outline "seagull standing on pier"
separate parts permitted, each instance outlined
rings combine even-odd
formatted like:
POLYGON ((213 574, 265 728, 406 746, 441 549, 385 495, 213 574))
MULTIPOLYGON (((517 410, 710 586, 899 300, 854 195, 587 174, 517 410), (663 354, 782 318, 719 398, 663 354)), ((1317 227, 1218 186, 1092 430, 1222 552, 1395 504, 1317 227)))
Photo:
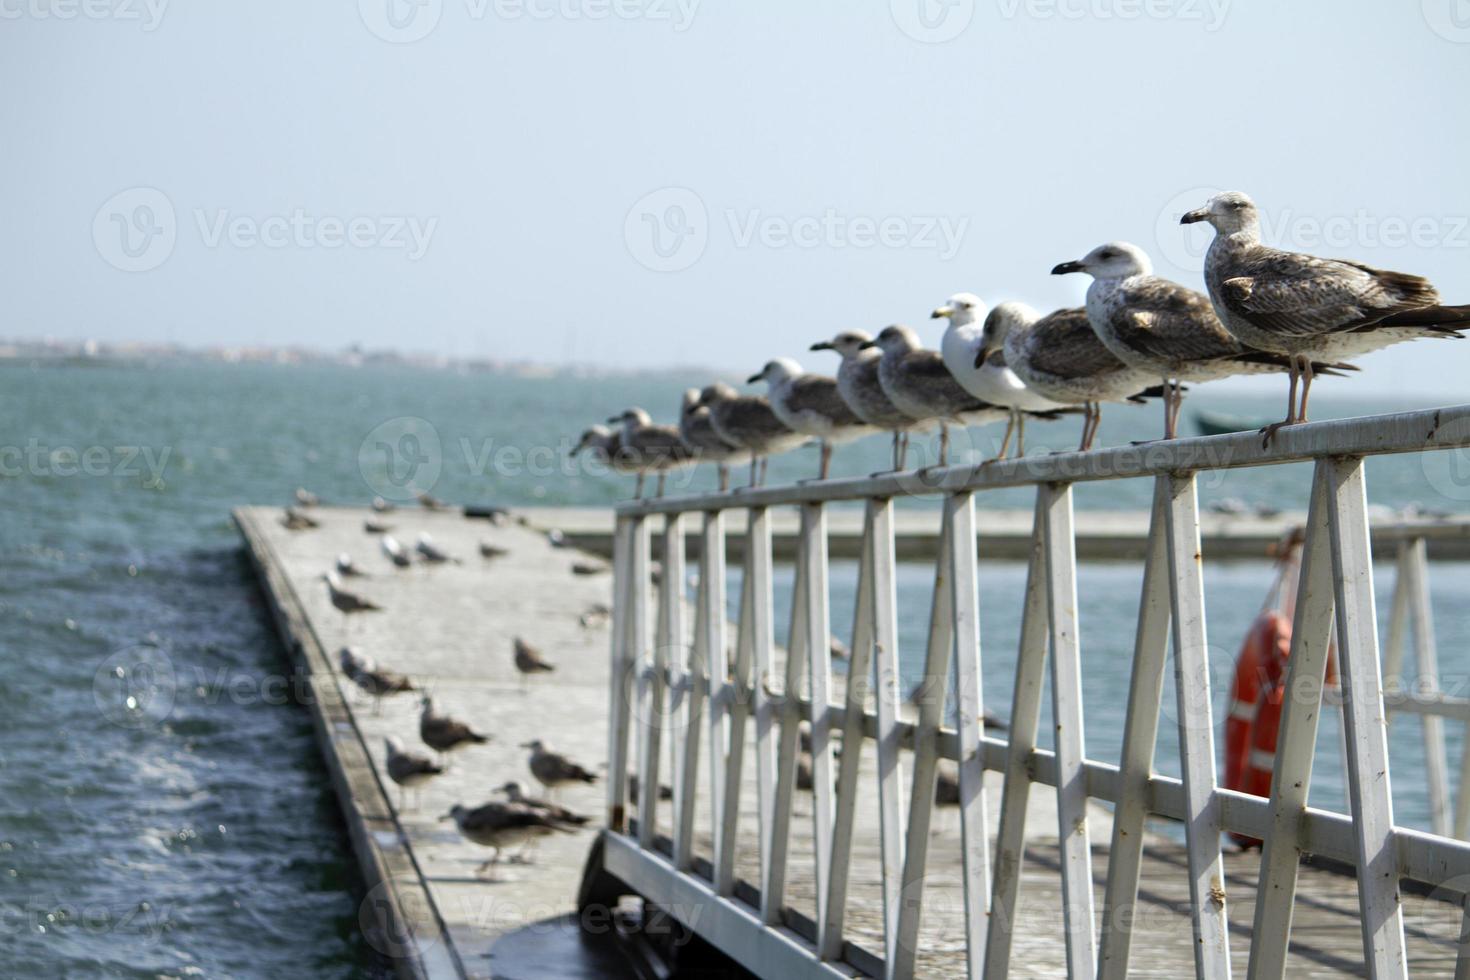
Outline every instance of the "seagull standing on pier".
POLYGON ((343 577, 370 577, 357 567, 348 553, 343 552, 338 555, 336 560, 335 567, 338 574, 343 577))
POLYGON ((322 577, 326 584, 332 605, 343 614, 344 629, 353 613, 380 611, 382 607, 368 599, 343 587, 340 579, 335 572, 327 572, 322 577))
POLYGON ((667 472, 692 464, 695 457, 681 439, 677 428, 667 425, 655 425, 646 411, 635 406, 608 420, 609 424, 621 423, 623 427, 620 438, 621 449, 627 456, 637 475, 635 498, 641 498, 646 474, 655 472, 658 476, 656 496, 663 497, 667 472))
POLYGON ((1020 302, 1007 302, 997 305, 987 316, 977 363, 999 362, 1015 372, 1028 386, 1056 403, 1083 406, 1084 424, 1079 451, 1090 450, 1100 424, 1101 403, 1112 402, 1142 403, 1150 394, 1161 395, 1162 388, 1149 388, 1154 376, 1128 365, 1111 353, 1092 328, 1085 308, 1060 309, 1042 318, 1034 309, 1020 302))
POLYGON ((374 698, 374 713, 379 712, 382 698, 392 694, 416 691, 416 687, 408 677, 386 669, 378 668, 374 661, 351 647, 343 647, 338 654, 342 672, 358 687, 374 698))
POLYGON ((320 505, 320 499, 316 494, 309 491, 303 487, 297 487, 294 493, 294 498, 297 504, 302 507, 314 507, 320 505))
POLYGON ((433 698, 427 696, 422 699, 422 711, 420 719, 420 734, 422 741, 442 756, 470 744, 483 744, 490 741, 489 737, 473 730, 468 724, 438 713, 433 698))
POLYGON ((871 426, 892 432, 893 442, 893 471, 903 469, 910 432, 930 427, 930 423, 917 421, 899 409, 882 389, 878 368, 883 354, 869 343, 874 339, 865 331, 851 330, 838 333, 832 340, 812 344, 811 350, 834 350, 842 358, 836 378, 839 393, 845 403, 858 417, 871 426))
POLYGON ((555 666, 543 659, 540 651, 530 645, 520 637, 515 637, 513 643, 514 663, 521 680, 522 689, 525 690, 527 677, 532 674, 555 672, 555 666))
POLYGON ((948 324, 941 342, 941 352, 946 368, 966 391, 985 402, 1006 408, 1009 414, 1008 423, 997 458, 1006 458, 1013 432, 1017 440, 1016 455, 1024 455, 1024 426, 1027 412, 1045 412, 1063 409, 1064 405, 1045 397, 1031 388, 1006 365, 1003 358, 994 360, 982 356, 986 326, 994 312, 987 313, 986 304, 972 293, 958 293, 932 312, 931 318, 947 318, 948 324))
POLYGON ((568 783, 594 783, 597 777, 594 773, 573 762, 563 755, 550 751, 541 740, 533 740, 520 746, 531 751, 528 766, 533 776, 550 792, 554 795, 559 787, 568 783))
POLYGON ((512 779, 499 787, 498 791, 504 793, 511 802, 519 804, 541 811, 554 820, 570 826, 584 826, 590 822, 590 817, 572 811, 555 803, 528 797, 523 784, 512 779))
POLYGON ((679 427, 680 436, 687 447, 694 452, 700 462, 711 462, 716 464, 720 491, 726 491, 729 486, 729 472, 732 465, 744 464, 750 457, 750 453, 728 442, 715 430, 710 409, 700 403, 700 389, 690 388, 685 390, 681 404, 679 427))
POLYGON ((1181 224, 1208 222, 1217 233, 1205 257, 1205 280, 1211 301, 1226 329, 1242 343, 1289 358, 1289 401, 1286 419, 1262 429, 1265 444, 1282 427, 1306 421, 1309 392, 1316 370, 1313 360, 1351 358, 1403 341, 1429 337, 1461 337, 1460 330, 1470 329, 1470 305, 1442 306, 1436 288, 1423 277, 1382 270, 1351 261, 1326 259, 1273 248, 1261 243, 1259 214, 1253 201, 1245 193, 1231 192, 1213 197, 1202 207, 1182 215, 1181 224))
POLYGON ((289 506, 284 509, 282 524, 286 529, 294 531, 315 529, 320 526, 318 521, 302 512, 297 507, 289 506))
POLYGON ((882 350, 878 375, 883 388, 895 406, 915 420, 936 420, 940 427, 939 466, 947 463, 950 425, 975 426, 1008 419, 1009 411, 976 398, 964 389, 949 372, 939 352, 922 348, 916 333, 905 325, 893 325, 884 328, 867 346, 882 350))
POLYGON ((701 392, 699 404, 709 409, 712 425, 723 440, 751 453, 751 487, 764 484, 768 456, 790 451, 808 440, 807 436, 793 431, 774 412, 768 400, 762 396, 740 394, 727 383, 718 382, 705 387, 701 392))
POLYGON ((763 381, 768 385, 768 400, 777 417, 791 430, 818 439, 820 443, 819 481, 828 478, 833 445, 874 434, 877 430, 865 423, 842 399, 835 378, 804 372, 797 362, 789 358, 778 358, 767 363, 761 371, 746 380, 752 384, 763 381))
POLYGON ((540 811, 525 805, 509 802, 493 801, 472 809, 456 803, 441 819, 453 819, 460 833, 468 840, 493 849, 493 856, 477 868, 477 874, 482 874, 492 866, 500 862, 502 849, 519 844, 524 845, 534 838, 556 832, 571 833, 571 829, 540 811))
POLYGON ((417 809, 419 787, 430 778, 444 772, 444 767, 425 756, 407 751, 401 739, 393 736, 386 739, 386 770, 391 780, 399 786, 399 809, 403 811, 407 790, 414 789, 414 804, 417 809))
POLYGON ((421 559, 425 563, 437 565, 451 562, 458 564, 459 560, 454 558, 437 545, 427 532, 422 532, 418 535, 415 548, 421 559))
MULTIPOLYGON (((1080 260, 1061 263, 1051 271, 1058 275, 1084 271, 1094 278, 1087 291, 1086 307, 1091 325, 1105 345, 1120 359, 1163 380, 1166 412, 1164 439, 1175 439, 1183 395, 1182 381, 1205 382, 1239 374, 1288 371, 1290 363, 1284 355, 1243 346, 1220 322, 1207 296, 1153 274, 1150 260, 1140 247, 1124 242, 1112 242, 1097 247, 1080 260)), ((1323 365, 1321 370, 1330 373, 1341 365, 1323 365)))
POLYGON ((400 542, 390 534, 385 533, 381 539, 381 549, 385 556, 396 566, 400 568, 408 568, 411 564, 411 560, 406 550, 400 542))

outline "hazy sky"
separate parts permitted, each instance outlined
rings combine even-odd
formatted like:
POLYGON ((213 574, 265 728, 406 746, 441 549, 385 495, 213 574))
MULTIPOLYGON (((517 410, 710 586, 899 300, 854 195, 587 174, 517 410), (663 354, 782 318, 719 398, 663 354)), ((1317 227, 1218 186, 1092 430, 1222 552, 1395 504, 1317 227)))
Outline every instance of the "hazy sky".
MULTIPOLYGON (((1222 187, 1249 191, 1265 211, 1268 237, 1282 244, 1431 276, 1451 302, 1470 302, 1470 4, 1467 0, 1232 2, 1228 0, 911 0, 784 3, 720 0, 251 0, 0 0, 1 133, 0 336, 174 340, 183 342, 390 346, 452 353, 629 366, 698 363, 747 372, 774 354, 801 354, 809 366, 836 367, 805 348, 839 329, 908 321, 937 344, 929 310, 960 289, 1050 308, 1080 300, 1085 277, 1051 278, 1049 268, 1108 239, 1130 239, 1150 251, 1160 272, 1199 287, 1204 231, 1177 227, 1177 214, 1222 187)), ((1456 393, 1470 364, 1470 342, 1418 342, 1364 359, 1363 389, 1456 393)))

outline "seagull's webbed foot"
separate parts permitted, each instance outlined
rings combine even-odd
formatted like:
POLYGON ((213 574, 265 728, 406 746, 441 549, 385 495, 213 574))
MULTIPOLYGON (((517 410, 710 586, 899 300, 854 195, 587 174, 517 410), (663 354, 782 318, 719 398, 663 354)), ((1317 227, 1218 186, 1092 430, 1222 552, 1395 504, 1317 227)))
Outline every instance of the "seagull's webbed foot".
POLYGON ((1258 430, 1262 437, 1262 449, 1268 448, 1273 440, 1276 433, 1282 428, 1296 424, 1296 420, 1292 419, 1289 419, 1274 423, 1272 423, 1258 430))

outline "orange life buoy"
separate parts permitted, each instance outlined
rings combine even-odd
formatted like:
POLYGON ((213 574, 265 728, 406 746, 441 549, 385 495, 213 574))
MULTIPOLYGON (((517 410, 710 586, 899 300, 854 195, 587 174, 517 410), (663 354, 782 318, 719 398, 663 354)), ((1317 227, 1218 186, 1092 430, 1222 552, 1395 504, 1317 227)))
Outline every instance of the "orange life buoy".
MULTIPOLYGON (((1226 721, 1226 759, 1224 787, 1268 798, 1285 689, 1286 664, 1290 649, 1291 623, 1281 612, 1271 609, 1262 611, 1251 625, 1242 646, 1231 691, 1230 713, 1226 721)), ((1259 840, 1233 833, 1233 838, 1245 847, 1259 844, 1259 840)))

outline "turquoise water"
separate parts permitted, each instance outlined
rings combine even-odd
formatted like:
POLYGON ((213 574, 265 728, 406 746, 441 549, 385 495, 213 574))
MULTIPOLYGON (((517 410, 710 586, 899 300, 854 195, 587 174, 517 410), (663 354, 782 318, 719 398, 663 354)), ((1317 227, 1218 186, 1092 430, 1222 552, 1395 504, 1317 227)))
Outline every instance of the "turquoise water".
MULTIPOLYGON (((627 496, 630 482, 567 467, 564 455, 582 425, 639 402, 667 420, 687 379, 670 376, 540 379, 402 369, 199 364, 18 366, 0 369, 0 767, 0 924, 8 970, 18 975, 117 976, 357 976, 385 970, 357 932, 358 883, 305 714, 271 685, 284 663, 227 513, 240 503, 286 503, 298 484, 342 504, 419 487, 453 502, 601 505, 627 496), (164 723, 139 729, 121 724, 107 658, 141 646, 165 649, 182 678, 164 723)), ((1087 565, 1079 572, 1089 753, 1116 760, 1141 572, 1133 566, 1087 565)), ((986 563, 980 571, 986 704, 1007 713, 1024 568, 986 563)), ((1243 563, 1206 568, 1217 707, 1235 649, 1268 584, 1265 564, 1243 563)), ((1462 565, 1436 565, 1430 574, 1446 684, 1465 684, 1459 651, 1470 633, 1470 576, 1462 565)), ((1369 463, 1370 497, 1378 505, 1464 509, 1415 456, 1369 463)), ((1203 501, 1232 497, 1288 508, 1305 506, 1308 473, 1300 466, 1202 478, 1203 501)), ((1400 823, 1426 825, 1417 724, 1402 718, 1394 727, 1395 790, 1400 823)), ((912 675, 922 654, 932 572, 915 564, 899 573, 903 660, 912 675)), ((1149 501, 1146 480, 1078 489, 1077 507, 1139 508, 1149 501)), ((1114 442, 1156 435, 1158 410, 1110 408, 1101 439, 1114 442)), ((1334 712, 1328 711, 1313 800, 1334 806, 1340 795, 1334 712)), ((839 449, 836 472, 865 473, 880 468, 887 453, 881 439, 839 449)), ((834 626, 844 636, 851 616, 854 569, 838 561, 832 575, 834 626)), ((1229 400, 1204 392, 1194 402, 1248 416, 1275 417, 1278 400, 1229 400)), ((772 463, 772 483, 810 476, 816 453, 804 449, 772 463)), ((1031 431, 1031 447, 1073 445, 1078 427, 1071 421, 1031 431)), ((1335 404, 1324 389, 1318 417, 1412 406, 1335 404)), ((1177 770, 1174 730, 1166 719, 1160 742, 1160 769, 1177 770)), ((981 506, 1030 507, 1028 492, 985 494, 981 506)), ((1392 570, 1380 567, 1379 594, 1386 600, 1392 570)), ((989 432, 959 450, 989 451, 989 432)), ((789 603, 789 569, 780 570, 780 595, 789 603)))

